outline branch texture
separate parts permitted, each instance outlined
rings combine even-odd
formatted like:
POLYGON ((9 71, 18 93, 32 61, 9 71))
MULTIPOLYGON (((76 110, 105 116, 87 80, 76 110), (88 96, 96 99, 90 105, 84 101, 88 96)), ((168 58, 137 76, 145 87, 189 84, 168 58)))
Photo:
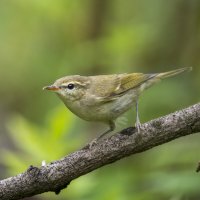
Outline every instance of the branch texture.
POLYGON ((200 103, 199 103, 190 107, 148 122, 142 125, 142 130, 139 134, 135 128, 131 127, 123 130, 119 133, 112 136, 98 143, 90 148, 88 145, 82 149, 70 154, 64 158, 47 165, 39 168, 37 167, 30 166, 28 170, 21 174, 0 181, 0 200, 15 200, 50 191, 53 191, 57 194, 63 189, 73 180, 96 169, 130 155, 145 151, 159 145, 183 136, 200 132, 200 103))

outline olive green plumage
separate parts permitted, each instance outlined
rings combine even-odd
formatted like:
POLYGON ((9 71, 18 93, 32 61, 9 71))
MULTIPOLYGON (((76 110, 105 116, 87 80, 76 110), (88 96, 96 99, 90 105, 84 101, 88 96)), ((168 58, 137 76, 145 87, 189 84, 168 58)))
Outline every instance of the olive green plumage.
MULTIPOLYGON (((87 76, 81 76, 77 75, 64 77, 55 81, 53 85, 45 87, 44 89, 55 91, 68 108, 75 114, 81 118, 90 121, 100 121, 109 124, 110 130, 105 133, 107 133, 115 128, 114 122, 116 118, 117 118, 133 106, 136 105, 136 110, 139 96, 145 88, 146 89, 162 79, 173 76, 186 71, 189 71, 193 68, 188 67, 162 73, 145 74, 141 73, 119 74, 109 75, 87 76)), ((136 125, 139 131, 140 124, 137 110, 136 125)))

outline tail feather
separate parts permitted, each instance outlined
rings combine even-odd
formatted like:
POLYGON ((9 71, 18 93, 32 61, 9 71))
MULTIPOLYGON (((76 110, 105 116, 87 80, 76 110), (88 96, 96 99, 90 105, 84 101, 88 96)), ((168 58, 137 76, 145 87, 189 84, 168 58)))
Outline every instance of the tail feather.
POLYGON ((166 72, 162 73, 158 73, 156 77, 160 78, 161 79, 177 75, 178 74, 189 71, 193 70, 192 69, 192 67, 184 67, 186 68, 181 68, 179 69, 166 72))

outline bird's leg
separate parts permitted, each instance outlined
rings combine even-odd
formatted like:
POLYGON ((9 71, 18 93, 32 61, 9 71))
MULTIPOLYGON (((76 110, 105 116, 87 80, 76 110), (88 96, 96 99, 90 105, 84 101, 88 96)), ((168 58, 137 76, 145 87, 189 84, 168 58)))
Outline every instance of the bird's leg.
POLYGON ((111 132, 115 129, 115 123, 112 121, 109 122, 109 128, 110 126, 109 130, 106 131, 98 137, 96 139, 97 141, 104 137, 106 135, 111 132))
POLYGON ((110 126, 109 130, 106 131, 96 138, 92 140, 89 144, 90 148, 91 147, 95 144, 106 135, 111 132, 115 129, 115 123, 113 121, 109 121, 109 128, 110 126))
POLYGON ((138 104, 138 100, 137 98, 136 105, 136 121, 135 126, 139 134, 141 128, 141 124, 139 118, 138 104))

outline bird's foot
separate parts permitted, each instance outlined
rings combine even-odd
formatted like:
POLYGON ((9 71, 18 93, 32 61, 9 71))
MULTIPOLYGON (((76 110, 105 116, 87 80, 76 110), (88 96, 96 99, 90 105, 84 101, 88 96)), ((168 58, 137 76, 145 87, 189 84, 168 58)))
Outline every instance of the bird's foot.
POLYGON ((88 145, 89 150, 90 149, 96 145, 98 141, 98 138, 93 139, 88 145))
POLYGON ((140 133, 142 128, 141 129, 142 125, 138 120, 135 124, 135 126, 137 130, 138 133, 140 133))

